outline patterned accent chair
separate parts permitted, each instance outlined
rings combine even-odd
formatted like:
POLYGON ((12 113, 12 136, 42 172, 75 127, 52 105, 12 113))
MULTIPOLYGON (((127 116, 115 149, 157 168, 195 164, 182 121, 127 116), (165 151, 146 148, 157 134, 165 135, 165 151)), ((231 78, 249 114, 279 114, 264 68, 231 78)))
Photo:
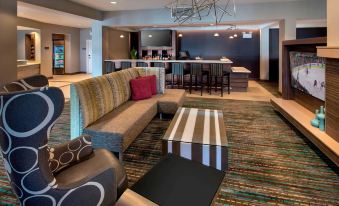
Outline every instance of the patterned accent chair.
POLYGON ((33 76, 18 80, 10 83, 4 86, 3 89, 6 92, 10 92, 25 91, 39 88, 48 86, 49 84, 48 79, 46 76, 42 75, 36 75, 34 76, 33 76))
POLYGON ((108 151, 103 149, 93 150, 91 146, 91 140, 89 136, 82 136, 64 144, 51 148, 47 146, 48 137, 53 126, 63 110, 64 104, 64 97, 62 91, 57 88, 45 88, 14 93, 10 93, 0 96, 0 144, 5 168, 9 178, 11 186, 22 205, 108 205, 114 205, 118 197, 127 187, 127 180, 125 172, 117 159, 108 151))

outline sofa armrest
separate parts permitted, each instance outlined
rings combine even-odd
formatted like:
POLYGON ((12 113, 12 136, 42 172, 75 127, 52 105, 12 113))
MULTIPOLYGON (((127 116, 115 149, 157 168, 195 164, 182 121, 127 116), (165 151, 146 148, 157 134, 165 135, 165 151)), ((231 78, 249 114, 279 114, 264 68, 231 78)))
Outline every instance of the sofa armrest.
POLYGON ((71 96, 70 100, 70 104, 71 128, 71 139, 77 138, 78 136, 82 135, 83 131, 82 122, 82 115, 81 111, 80 100, 75 87, 73 83, 70 87, 71 96))
POLYGON ((143 206, 158 206, 158 205, 149 200, 142 196, 129 189, 127 189, 119 199, 115 206, 136 206, 134 205, 143 206))
POLYGON ((55 173, 77 162, 87 158, 93 153, 92 143, 91 141, 91 137, 87 135, 84 135, 66 143, 58 145, 54 147, 50 147, 48 148, 49 156, 49 165, 52 172, 55 173))

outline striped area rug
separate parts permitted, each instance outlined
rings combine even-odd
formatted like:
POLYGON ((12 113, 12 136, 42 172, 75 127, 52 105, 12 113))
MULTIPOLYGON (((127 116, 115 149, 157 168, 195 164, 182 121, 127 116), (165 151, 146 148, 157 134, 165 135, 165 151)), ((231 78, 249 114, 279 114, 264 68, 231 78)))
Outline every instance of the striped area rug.
MULTIPOLYGON (((218 196, 216 205, 339 205, 339 169, 322 154, 306 139, 273 110, 269 103, 261 102, 226 100, 219 100, 196 98, 187 98, 184 106, 222 110, 229 143, 229 169, 222 184, 222 188, 218 196)), ((124 162, 128 175, 130 186, 134 183, 156 164, 161 158, 161 139, 165 133, 170 123, 170 119, 162 120, 155 118, 143 132, 132 144, 126 152, 124 162)), ((64 113, 53 131, 53 135, 50 141, 54 144, 64 142, 69 135, 69 106, 67 103, 64 113)), ((3 167, 2 160, 0 157, 0 205, 14 205, 18 203, 10 188, 3 167)))

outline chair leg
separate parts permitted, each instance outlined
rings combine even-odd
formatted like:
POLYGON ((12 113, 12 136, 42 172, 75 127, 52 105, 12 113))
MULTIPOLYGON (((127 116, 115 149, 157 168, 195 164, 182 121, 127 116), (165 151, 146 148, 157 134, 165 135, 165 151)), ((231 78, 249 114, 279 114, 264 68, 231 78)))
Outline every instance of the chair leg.
POLYGON ((221 97, 223 97, 224 89, 224 76, 222 76, 221 79, 221 97))
POLYGON ((215 76, 215 92, 217 92, 217 76, 215 76))
POLYGON ((212 76, 210 76, 209 81, 209 93, 211 96, 212 84, 212 76))
POLYGON ((190 80, 189 91, 191 95, 192 89, 192 74, 190 74, 190 80))
POLYGON ((195 91, 197 91, 197 90, 198 80, 197 82, 198 77, 199 76, 195 75, 195 91))
POLYGON ((172 74, 172 90, 174 87, 174 74, 172 74))
POLYGON ((181 81, 182 89, 185 89, 184 82, 184 75, 181 75, 181 81))
POLYGON ((201 84, 201 95, 202 97, 204 86, 203 79, 203 75, 201 75, 201 80, 200 78, 201 84))
POLYGON ((231 78, 229 73, 228 78, 228 94, 230 94, 231 82, 230 78, 231 78))

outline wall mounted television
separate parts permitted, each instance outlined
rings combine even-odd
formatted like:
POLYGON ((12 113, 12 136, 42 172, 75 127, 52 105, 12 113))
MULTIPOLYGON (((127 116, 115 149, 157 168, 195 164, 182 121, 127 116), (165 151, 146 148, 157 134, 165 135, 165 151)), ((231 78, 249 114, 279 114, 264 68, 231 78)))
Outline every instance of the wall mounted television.
POLYGON ((172 47, 172 31, 170 30, 142 30, 141 33, 141 46, 144 47, 172 47))
POLYGON ((325 74, 326 62, 325 58, 318 57, 316 53, 301 52, 297 52, 291 51, 290 54, 291 83, 292 87, 312 96, 321 100, 325 101, 325 74))

